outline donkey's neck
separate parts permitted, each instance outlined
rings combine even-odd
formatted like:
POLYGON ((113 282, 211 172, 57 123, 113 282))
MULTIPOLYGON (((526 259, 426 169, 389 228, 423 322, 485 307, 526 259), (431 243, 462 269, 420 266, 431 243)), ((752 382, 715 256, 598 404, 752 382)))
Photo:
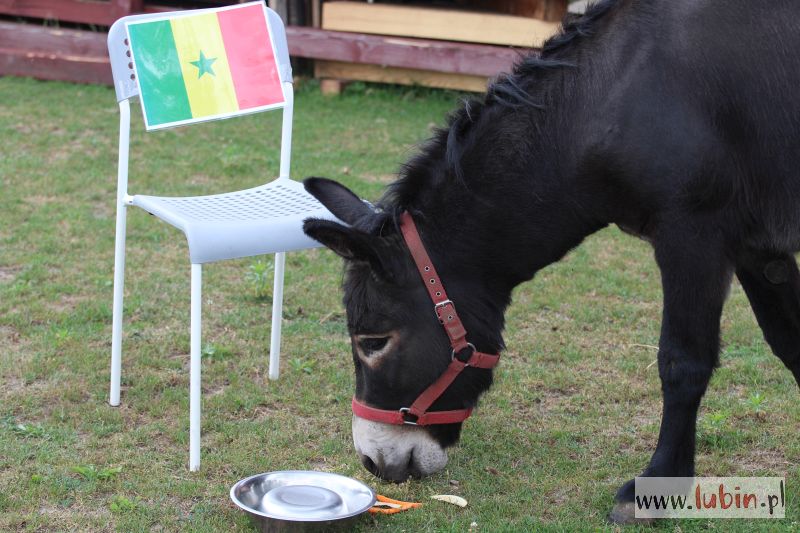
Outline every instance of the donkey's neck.
POLYGON ((531 278, 538 270, 560 259, 587 236, 607 225, 598 206, 604 193, 596 189, 597 180, 587 179, 587 173, 595 170, 585 157, 587 108, 600 97, 606 84, 592 66, 586 51, 600 49, 600 44, 591 34, 613 18, 609 14, 622 5, 615 0, 603 0, 582 20, 567 26, 564 33, 545 47, 545 54, 524 59, 510 75, 500 77, 483 100, 471 100, 451 116, 448 128, 439 131, 404 169, 403 178, 388 191, 390 206, 410 210, 417 220, 423 239, 444 280, 458 279, 467 292, 459 297, 480 301, 481 321, 502 327, 502 317, 514 287, 531 278))
POLYGON ((482 148, 465 155, 463 181, 447 181, 417 197, 414 203, 406 206, 415 217, 422 238, 451 298, 455 302, 470 334, 469 340, 485 351, 501 350, 505 310, 509 304, 514 287, 532 278, 539 269, 560 259, 588 235, 601 228, 604 224, 585 215, 580 207, 588 200, 574 186, 574 179, 567 175, 570 166, 562 163, 556 149, 549 155, 525 152, 527 144, 537 133, 529 131, 507 137, 501 131, 504 123, 516 129, 520 124, 510 119, 506 122, 487 121, 499 127, 487 128, 482 148))
POLYGON ((421 214, 421 230, 434 249, 440 251, 446 270, 452 267, 454 275, 475 278, 498 291, 510 293, 515 286, 531 278, 538 270, 560 259, 588 235, 604 227, 605 222, 592 215, 596 210, 586 208, 595 201, 593 191, 582 186, 568 139, 561 138, 557 125, 562 121, 561 110, 556 107, 545 110, 520 111, 507 108, 487 108, 463 141, 468 144, 461 155, 459 176, 428 181, 429 190, 418 196, 409 208, 421 214))

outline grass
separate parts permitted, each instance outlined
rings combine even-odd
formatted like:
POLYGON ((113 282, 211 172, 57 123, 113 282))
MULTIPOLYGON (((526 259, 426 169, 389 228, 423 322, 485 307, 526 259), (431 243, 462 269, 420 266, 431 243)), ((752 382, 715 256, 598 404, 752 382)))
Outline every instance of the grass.
MULTIPOLYGON (((655 361, 660 315, 659 276, 648 246, 611 228, 596 234, 561 262, 518 289, 508 314, 507 345, 495 382, 443 473, 398 485, 384 484, 360 467, 351 444, 349 402, 354 382, 339 288, 341 261, 326 249, 288 255, 281 380, 269 381, 266 376, 271 290, 264 268, 269 257, 209 264, 204 278, 203 461, 201 472, 188 473, 188 259, 185 241, 177 231, 136 209, 129 212, 122 406, 107 406, 113 255, 117 113, 111 89, 0 77, 0 453, 0 531, 250 531, 249 521, 228 502, 227 490, 237 480, 253 473, 282 469, 319 469, 357 477, 390 497, 427 502, 419 511, 362 520, 361 531, 585 531, 616 529, 604 523, 617 487, 644 467, 657 439, 661 399, 655 361), (427 499, 437 493, 457 493, 471 502, 465 510, 427 499)), ((789 507, 786 521, 662 521, 656 531, 751 531, 800 527, 799 406, 797 384, 765 345, 740 286, 734 285, 723 319, 724 352, 703 404, 698 427, 698 473, 705 475, 786 475, 789 507)), ((457 94, 356 85, 338 99, 323 98, 311 83, 297 94, 293 163, 293 176, 323 175, 340 180, 364 197, 375 199, 401 163, 455 103, 457 94)), ((224 191, 265 182, 277 168, 279 112, 145 135, 135 106, 132 150, 149 158, 133 158, 130 191, 181 195, 224 191)))

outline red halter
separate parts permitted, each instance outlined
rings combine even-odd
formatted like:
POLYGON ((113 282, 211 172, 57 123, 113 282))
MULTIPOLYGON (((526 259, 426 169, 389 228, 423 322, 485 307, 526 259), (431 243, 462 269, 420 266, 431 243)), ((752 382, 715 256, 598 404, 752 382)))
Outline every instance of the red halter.
POLYGON ((398 410, 386 410, 370 407, 360 402, 354 397, 352 401, 353 414, 361 418, 391 424, 428 425, 457 423, 463 421, 470 416, 472 409, 464 409, 445 411, 427 412, 428 408, 435 402, 466 367, 492 369, 499 362, 499 356, 478 352, 472 344, 466 341, 467 332, 457 314, 453 302, 448 298, 441 281, 425 249, 412 217, 407 211, 400 216, 401 232, 433 302, 436 315, 448 335, 452 349, 450 364, 441 376, 422 392, 410 407, 403 407, 398 410), (472 349, 472 355, 465 363, 455 356, 466 349, 472 349))

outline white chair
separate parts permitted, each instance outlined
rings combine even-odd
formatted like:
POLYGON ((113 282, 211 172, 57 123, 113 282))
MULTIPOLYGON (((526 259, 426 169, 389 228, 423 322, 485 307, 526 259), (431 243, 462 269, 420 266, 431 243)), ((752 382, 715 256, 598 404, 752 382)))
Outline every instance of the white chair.
MULTIPOLYGON (((289 178, 293 111, 292 76, 284 27, 278 15, 259 1, 225 8, 129 16, 117 20, 109 31, 108 45, 120 117, 111 368, 110 405, 117 406, 120 402, 123 296, 127 207, 137 206, 183 231, 188 241, 191 266, 190 361, 190 470, 198 470, 200 463, 201 362, 201 292, 202 264, 220 260, 275 253, 275 264, 269 378, 278 379, 285 252, 320 246, 302 232, 302 221, 308 217, 336 218, 303 189, 303 185, 289 178), (279 177, 273 181, 255 188, 217 195, 189 197, 163 197, 128 194, 130 99, 135 96, 144 101, 143 112, 148 130, 197 121, 212 120, 274 108, 283 108, 279 177), (215 16, 220 21, 242 13, 233 9, 249 9, 246 19, 227 28, 242 37, 252 25, 265 23, 272 43, 258 54, 247 52, 238 59, 231 56, 237 48, 226 43, 227 56, 223 58, 220 53, 199 54, 196 62, 177 55, 181 69, 189 69, 191 77, 184 80, 187 95, 204 75, 216 83, 226 67, 235 80, 234 64, 249 72, 262 69, 265 76, 272 75, 276 82, 272 89, 272 101, 239 109, 233 112, 223 106, 221 112, 159 124, 152 109, 169 101, 170 94, 158 92, 161 83, 170 83, 169 77, 145 62, 159 63, 144 36, 164 37, 153 23, 162 23, 175 31, 172 44, 179 46, 178 27, 195 24, 215 16)), ((193 26, 188 33, 189 38, 201 36, 203 44, 219 36, 216 29, 206 38, 193 26)), ((268 91, 257 84, 247 89, 260 94, 268 91)), ((252 49, 252 31, 251 41, 239 47, 242 51, 252 49)), ((213 98, 209 94, 200 94, 201 99, 213 98)))

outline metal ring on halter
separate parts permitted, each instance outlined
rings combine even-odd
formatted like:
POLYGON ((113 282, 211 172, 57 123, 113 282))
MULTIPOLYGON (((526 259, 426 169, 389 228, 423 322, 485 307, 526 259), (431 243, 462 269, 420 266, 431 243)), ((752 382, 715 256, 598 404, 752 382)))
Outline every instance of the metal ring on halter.
MULTIPOLYGON (((471 349, 473 354, 477 351, 475 346, 471 343, 467 342, 467 347, 471 349)), ((451 348, 451 361, 457 359, 456 357, 456 353, 455 348, 451 348)), ((458 360, 467 366, 468 368, 470 365, 468 361, 462 361, 459 359, 458 360)))
MULTIPOLYGON (((403 419, 403 424, 407 425, 411 425, 418 426, 417 422, 408 420, 405 417, 406 414, 410 414, 410 408, 406 407, 403 407, 399 409, 399 411, 403 419)), ((414 416, 416 415, 412 415, 410 416, 414 416)))

